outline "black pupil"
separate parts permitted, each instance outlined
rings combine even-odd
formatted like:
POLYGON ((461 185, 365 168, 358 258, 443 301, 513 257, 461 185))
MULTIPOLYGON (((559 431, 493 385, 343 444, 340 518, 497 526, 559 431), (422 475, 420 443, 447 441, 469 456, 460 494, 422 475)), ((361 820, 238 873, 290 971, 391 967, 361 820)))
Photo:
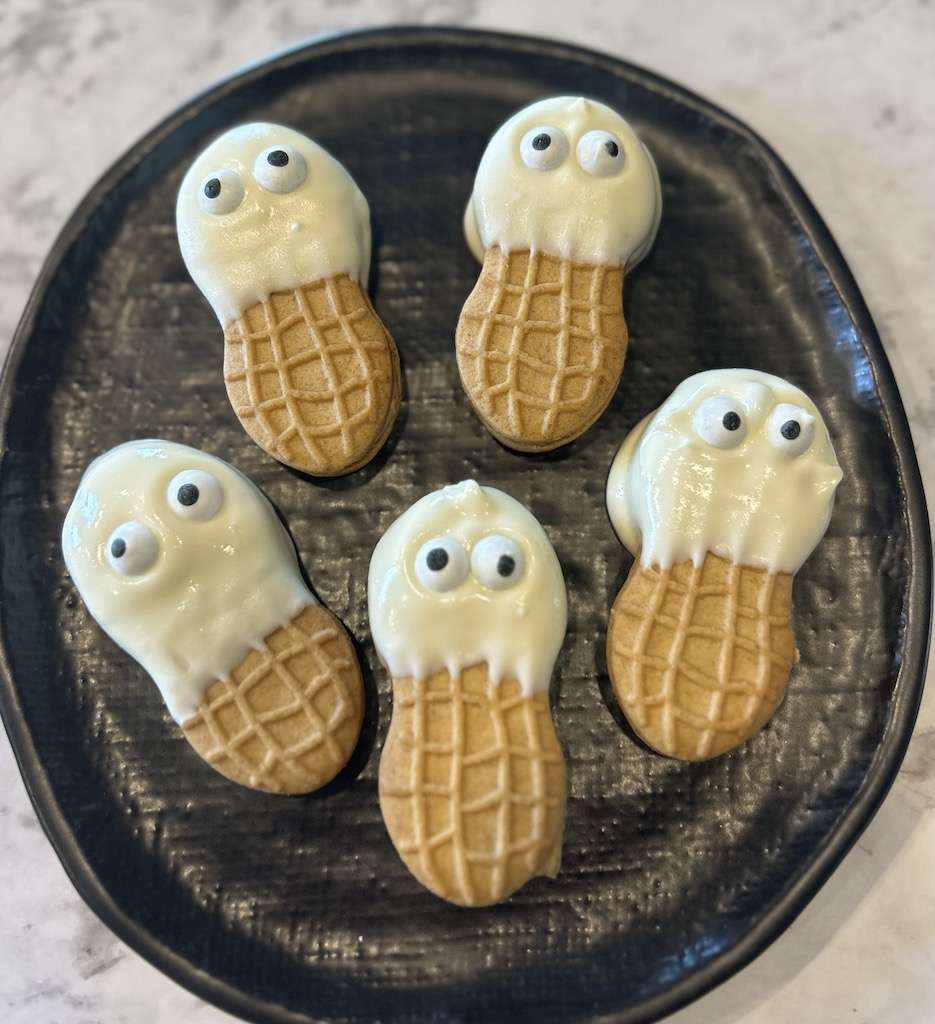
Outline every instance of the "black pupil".
POLYGON ((801 427, 798 421, 794 420, 787 420, 781 427, 781 433, 784 438, 791 441, 797 439, 801 432, 801 427))
POLYGON ((187 507, 195 504, 199 498, 199 489, 194 483, 186 483, 179 487, 177 494, 177 498, 180 504, 187 507))
POLYGON ((615 141, 609 139, 604 142, 604 147, 607 152, 612 158, 617 158, 619 151, 619 147, 615 141))
POLYGON ((215 177, 208 180, 204 186, 204 193, 207 198, 214 199, 218 197, 221 191, 221 184, 218 178, 215 177))
POLYGON ((549 134, 545 133, 541 133, 536 135, 532 141, 532 145, 535 150, 540 151, 546 150, 551 145, 551 138, 549 134))
POLYGON ((270 152, 267 157, 267 160, 270 165, 277 167, 282 167, 287 165, 289 161, 288 155, 285 151, 277 149, 270 152))
POLYGON ((512 555, 504 554, 498 558, 497 567, 497 571, 500 576, 505 578, 511 576, 515 569, 515 560, 512 555))
POLYGON ((111 546, 111 553, 114 558, 120 558, 125 554, 127 546, 125 540, 120 537, 113 539, 111 546))
POLYGON ((447 566, 449 559, 448 553, 441 547, 431 549, 426 556, 426 563, 429 569, 436 572, 442 570, 447 566))
POLYGON ((741 419, 738 413, 734 411, 727 411, 722 418, 722 423, 724 428, 729 431, 736 431, 741 426, 741 419))

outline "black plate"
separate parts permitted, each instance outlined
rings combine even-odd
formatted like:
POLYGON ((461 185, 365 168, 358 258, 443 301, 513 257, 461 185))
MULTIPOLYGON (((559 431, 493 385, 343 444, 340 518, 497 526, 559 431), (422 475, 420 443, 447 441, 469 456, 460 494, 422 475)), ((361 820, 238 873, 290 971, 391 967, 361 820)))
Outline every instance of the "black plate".
POLYGON ((748 128, 678 87, 615 60, 553 42, 443 29, 401 29, 325 39, 252 69, 194 101, 133 148, 89 194, 57 242, 20 325, 3 383, 5 442, 1 473, 3 715, 35 807, 78 890, 109 926, 157 966, 210 1001, 256 1021, 501 1019, 649 1021, 669 1012, 738 969, 788 926, 845 853, 879 804, 902 758, 921 694, 930 605, 930 551, 925 505, 904 412, 874 326, 850 274, 821 220, 781 162, 748 128), (391 520, 424 492, 469 476, 502 487, 530 506, 551 534, 570 585, 570 630, 558 664, 553 704, 571 773, 563 871, 556 880, 536 880, 503 906, 471 912, 447 906, 419 887, 395 855, 379 817, 375 771, 392 701, 368 634, 364 586, 372 546, 391 520), (691 371, 733 365, 760 367, 800 383, 824 410, 845 474, 830 531, 795 583, 796 628, 802 656, 786 701, 770 726, 739 751, 703 765, 652 756, 626 733, 609 697, 603 651, 608 610, 630 563, 608 524, 603 498, 606 471, 624 432, 691 371), (153 684, 90 621, 65 574, 59 551, 59 527, 82 469, 101 450, 138 436, 162 436, 204 448, 233 462, 260 484, 284 513, 318 592, 358 639, 371 699, 364 740, 349 772, 325 793, 308 799, 271 798, 232 786, 198 760, 169 719, 153 684), (236 122, 259 118, 290 123, 319 139, 349 167, 372 204, 376 245, 375 300, 402 351, 409 398, 391 442, 375 463, 347 479, 315 483, 277 465, 246 439, 224 397, 218 324, 183 270, 173 227, 174 192, 188 163, 212 136, 236 122), (461 211, 487 137, 509 112, 544 94, 588 93, 624 110, 657 156, 666 198, 662 229, 653 253, 627 284, 626 307, 634 341, 619 395, 596 427, 574 446, 545 458, 520 457, 497 446, 470 411, 458 383, 452 340, 459 309, 478 271, 461 237, 461 211))

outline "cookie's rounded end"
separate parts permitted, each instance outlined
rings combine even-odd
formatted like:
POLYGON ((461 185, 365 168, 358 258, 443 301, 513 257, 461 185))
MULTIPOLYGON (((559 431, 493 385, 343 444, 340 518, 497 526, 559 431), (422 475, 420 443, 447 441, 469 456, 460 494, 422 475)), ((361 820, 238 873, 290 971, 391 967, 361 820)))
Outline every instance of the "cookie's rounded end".
POLYGON ((224 378, 231 403, 245 430, 259 446, 283 464, 314 476, 340 476, 369 463, 388 438, 398 414, 402 387, 398 353, 394 342, 359 283, 344 275, 271 295, 225 328, 224 378))
POLYGON ((334 615, 320 605, 308 605, 287 625, 267 636, 264 651, 251 650, 227 680, 218 680, 208 688, 195 716, 181 726, 193 749, 218 772, 238 784, 266 792, 297 795, 313 792, 331 781, 344 768, 355 747, 361 730, 364 708, 363 684, 358 661, 349 636, 334 615))

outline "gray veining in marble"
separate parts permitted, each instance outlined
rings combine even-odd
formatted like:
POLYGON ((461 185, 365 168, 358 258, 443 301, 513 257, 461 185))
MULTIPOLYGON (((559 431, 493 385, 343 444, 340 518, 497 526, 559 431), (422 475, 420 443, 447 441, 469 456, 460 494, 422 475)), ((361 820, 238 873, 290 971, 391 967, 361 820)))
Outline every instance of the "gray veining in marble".
MULTIPOLYGON (((673 2, 669 3, 464 0, 319 0, 315 2, 223 0, 115 3, 102 0, 5 0, 0 7, 0 103, 6 128, 0 164, 0 346, 3 352, 46 252, 69 213, 98 175, 143 133, 187 98, 246 63, 319 32, 395 21, 463 24, 558 36, 645 64, 720 103, 758 130, 783 156, 818 207, 845 253, 880 328, 906 403, 929 492, 935 480, 935 12, 931 0, 790 0, 782 4, 673 2)), ((920 1024, 930 1021, 935 996, 935 687, 931 685, 903 770, 877 818, 822 892, 784 936, 749 968, 693 1006, 670 1018, 670 1024, 814 1024, 920 1024)), ((38 826, 5 739, 0 741, 0 885, 5 898, 0 927, 0 1016, 8 1024, 215 1024, 232 1020, 164 978, 116 939, 80 902, 38 826)))

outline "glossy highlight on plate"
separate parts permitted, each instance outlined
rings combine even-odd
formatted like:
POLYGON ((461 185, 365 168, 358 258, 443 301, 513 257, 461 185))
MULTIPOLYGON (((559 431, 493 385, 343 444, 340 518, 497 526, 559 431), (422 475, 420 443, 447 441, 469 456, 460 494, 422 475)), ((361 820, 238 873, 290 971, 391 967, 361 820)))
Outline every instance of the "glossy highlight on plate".
MULTIPOLYGON (((132 948, 191 991, 241 1017, 259 1020, 435 1016, 530 1017, 558 1024, 570 1015, 611 1017, 623 1024, 665 1016, 737 971, 772 942, 812 898, 875 812, 903 757, 918 702, 931 617, 929 530, 912 442, 885 352, 852 274, 815 209, 776 154, 729 113, 642 68, 561 42, 439 27, 377 29, 322 38, 228 79, 174 114, 118 161, 89 193, 47 262, 17 333, 3 383, 1 527, 6 594, 0 656, 0 710, 43 825, 83 899, 132 948), (394 854, 375 804, 378 756, 310 799, 280 800, 239 790, 189 756, 147 678, 102 635, 76 596, 59 557, 61 526, 83 466, 128 436, 180 437, 246 468, 286 516, 321 597, 339 609, 375 670, 364 599, 368 563, 381 530, 432 487, 472 476, 523 499, 549 532, 569 585, 569 627, 551 693, 563 744, 572 756, 562 873, 527 884, 504 906, 463 912, 424 891, 394 854), (652 757, 607 713, 599 676, 608 610, 628 561, 601 506, 608 467, 625 432, 696 369, 735 364, 767 367, 799 385, 821 409, 847 477, 839 489, 831 529, 794 580, 800 653, 785 705, 764 735, 699 769, 652 757), (284 472, 252 448, 205 365, 205 345, 174 342, 213 331, 211 309, 183 279, 180 257, 166 234, 166 201, 203 144, 229 125, 274 119, 313 135, 350 168, 369 199, 381 246, 378 302, 398 339, 412 338, 409 417, 387 465, 323 487, 284 472), (664 179, 666 209, 657 246, 626 288, 636 361, 612 407, 575 451, 531 461, 485 442, 451 369, 451 333, 459 302, 474 283, 459 221, 485 141, 498 124, 545 89, 582 92, 619 108, 651 149, 664 179), (162 316, 169 288, 188 324, 162 316), (136 385, 130 408, 113 399, 129 380, 136 385), (685 920, 697 939, 686 957, 685 920)), ((382 685, 376 737, 387 729, 390 707, 382 685)), ((370 716, 358 752, 370 750, 370 716)))

